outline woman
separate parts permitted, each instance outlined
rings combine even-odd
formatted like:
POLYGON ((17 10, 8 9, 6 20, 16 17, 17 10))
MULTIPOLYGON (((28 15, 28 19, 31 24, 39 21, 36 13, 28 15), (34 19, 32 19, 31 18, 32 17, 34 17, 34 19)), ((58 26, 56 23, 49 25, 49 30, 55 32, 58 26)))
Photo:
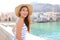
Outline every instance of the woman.
POLYGON ((30 16, 32 13, 32 5, 28 4, 24 4, 17 6, 15 9, 16 15, 18 18, 16 25, 13 29, 13 31, 14 35, 15 35, 13 40, 26 40, 26 33, 29 32, 30 32, 30 16))

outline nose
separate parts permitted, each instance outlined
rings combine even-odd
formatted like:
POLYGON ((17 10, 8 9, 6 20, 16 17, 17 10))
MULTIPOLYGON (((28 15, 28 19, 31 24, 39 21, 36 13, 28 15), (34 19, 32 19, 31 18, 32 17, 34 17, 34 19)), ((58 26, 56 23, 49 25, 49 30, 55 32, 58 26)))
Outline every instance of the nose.
POLYGON ((25 14, 29 13, 27 12, 29 11, 24 11, 25 14))

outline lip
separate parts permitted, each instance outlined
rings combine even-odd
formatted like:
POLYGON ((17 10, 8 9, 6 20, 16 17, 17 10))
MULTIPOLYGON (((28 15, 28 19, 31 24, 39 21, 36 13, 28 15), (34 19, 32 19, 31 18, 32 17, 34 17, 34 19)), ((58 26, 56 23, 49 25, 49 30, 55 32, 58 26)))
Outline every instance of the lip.
POLYGON ((23 14, 26 15, 28 14, 23 14))

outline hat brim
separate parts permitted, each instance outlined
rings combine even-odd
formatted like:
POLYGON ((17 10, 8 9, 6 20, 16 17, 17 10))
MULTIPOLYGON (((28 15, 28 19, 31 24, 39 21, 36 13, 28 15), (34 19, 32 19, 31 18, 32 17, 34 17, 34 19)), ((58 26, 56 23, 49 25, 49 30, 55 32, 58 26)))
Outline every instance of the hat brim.
POLYGON ((19 10, 20 10, 22 6, 27 6, 29 10, 29 15, 32 15, 32 12, 33 8, 31 4, 22 4, 20 5, 15 8, 15 12, 16 16, 20 17, 19 16, 19 10))

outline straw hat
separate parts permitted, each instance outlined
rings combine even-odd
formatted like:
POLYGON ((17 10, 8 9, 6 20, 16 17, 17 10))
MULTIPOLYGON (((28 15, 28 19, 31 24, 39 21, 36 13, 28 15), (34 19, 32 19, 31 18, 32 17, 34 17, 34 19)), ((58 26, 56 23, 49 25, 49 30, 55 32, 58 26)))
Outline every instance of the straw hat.
POLYGON ((27 6, 29 10, 29 15, 33 14, 32 13, 33 8, 31 4, 22 4, 20 5, 15 8, 15 12, 16 16, 20 17, 19 16, 19 10, 20 10, 22 6, 27 6))

